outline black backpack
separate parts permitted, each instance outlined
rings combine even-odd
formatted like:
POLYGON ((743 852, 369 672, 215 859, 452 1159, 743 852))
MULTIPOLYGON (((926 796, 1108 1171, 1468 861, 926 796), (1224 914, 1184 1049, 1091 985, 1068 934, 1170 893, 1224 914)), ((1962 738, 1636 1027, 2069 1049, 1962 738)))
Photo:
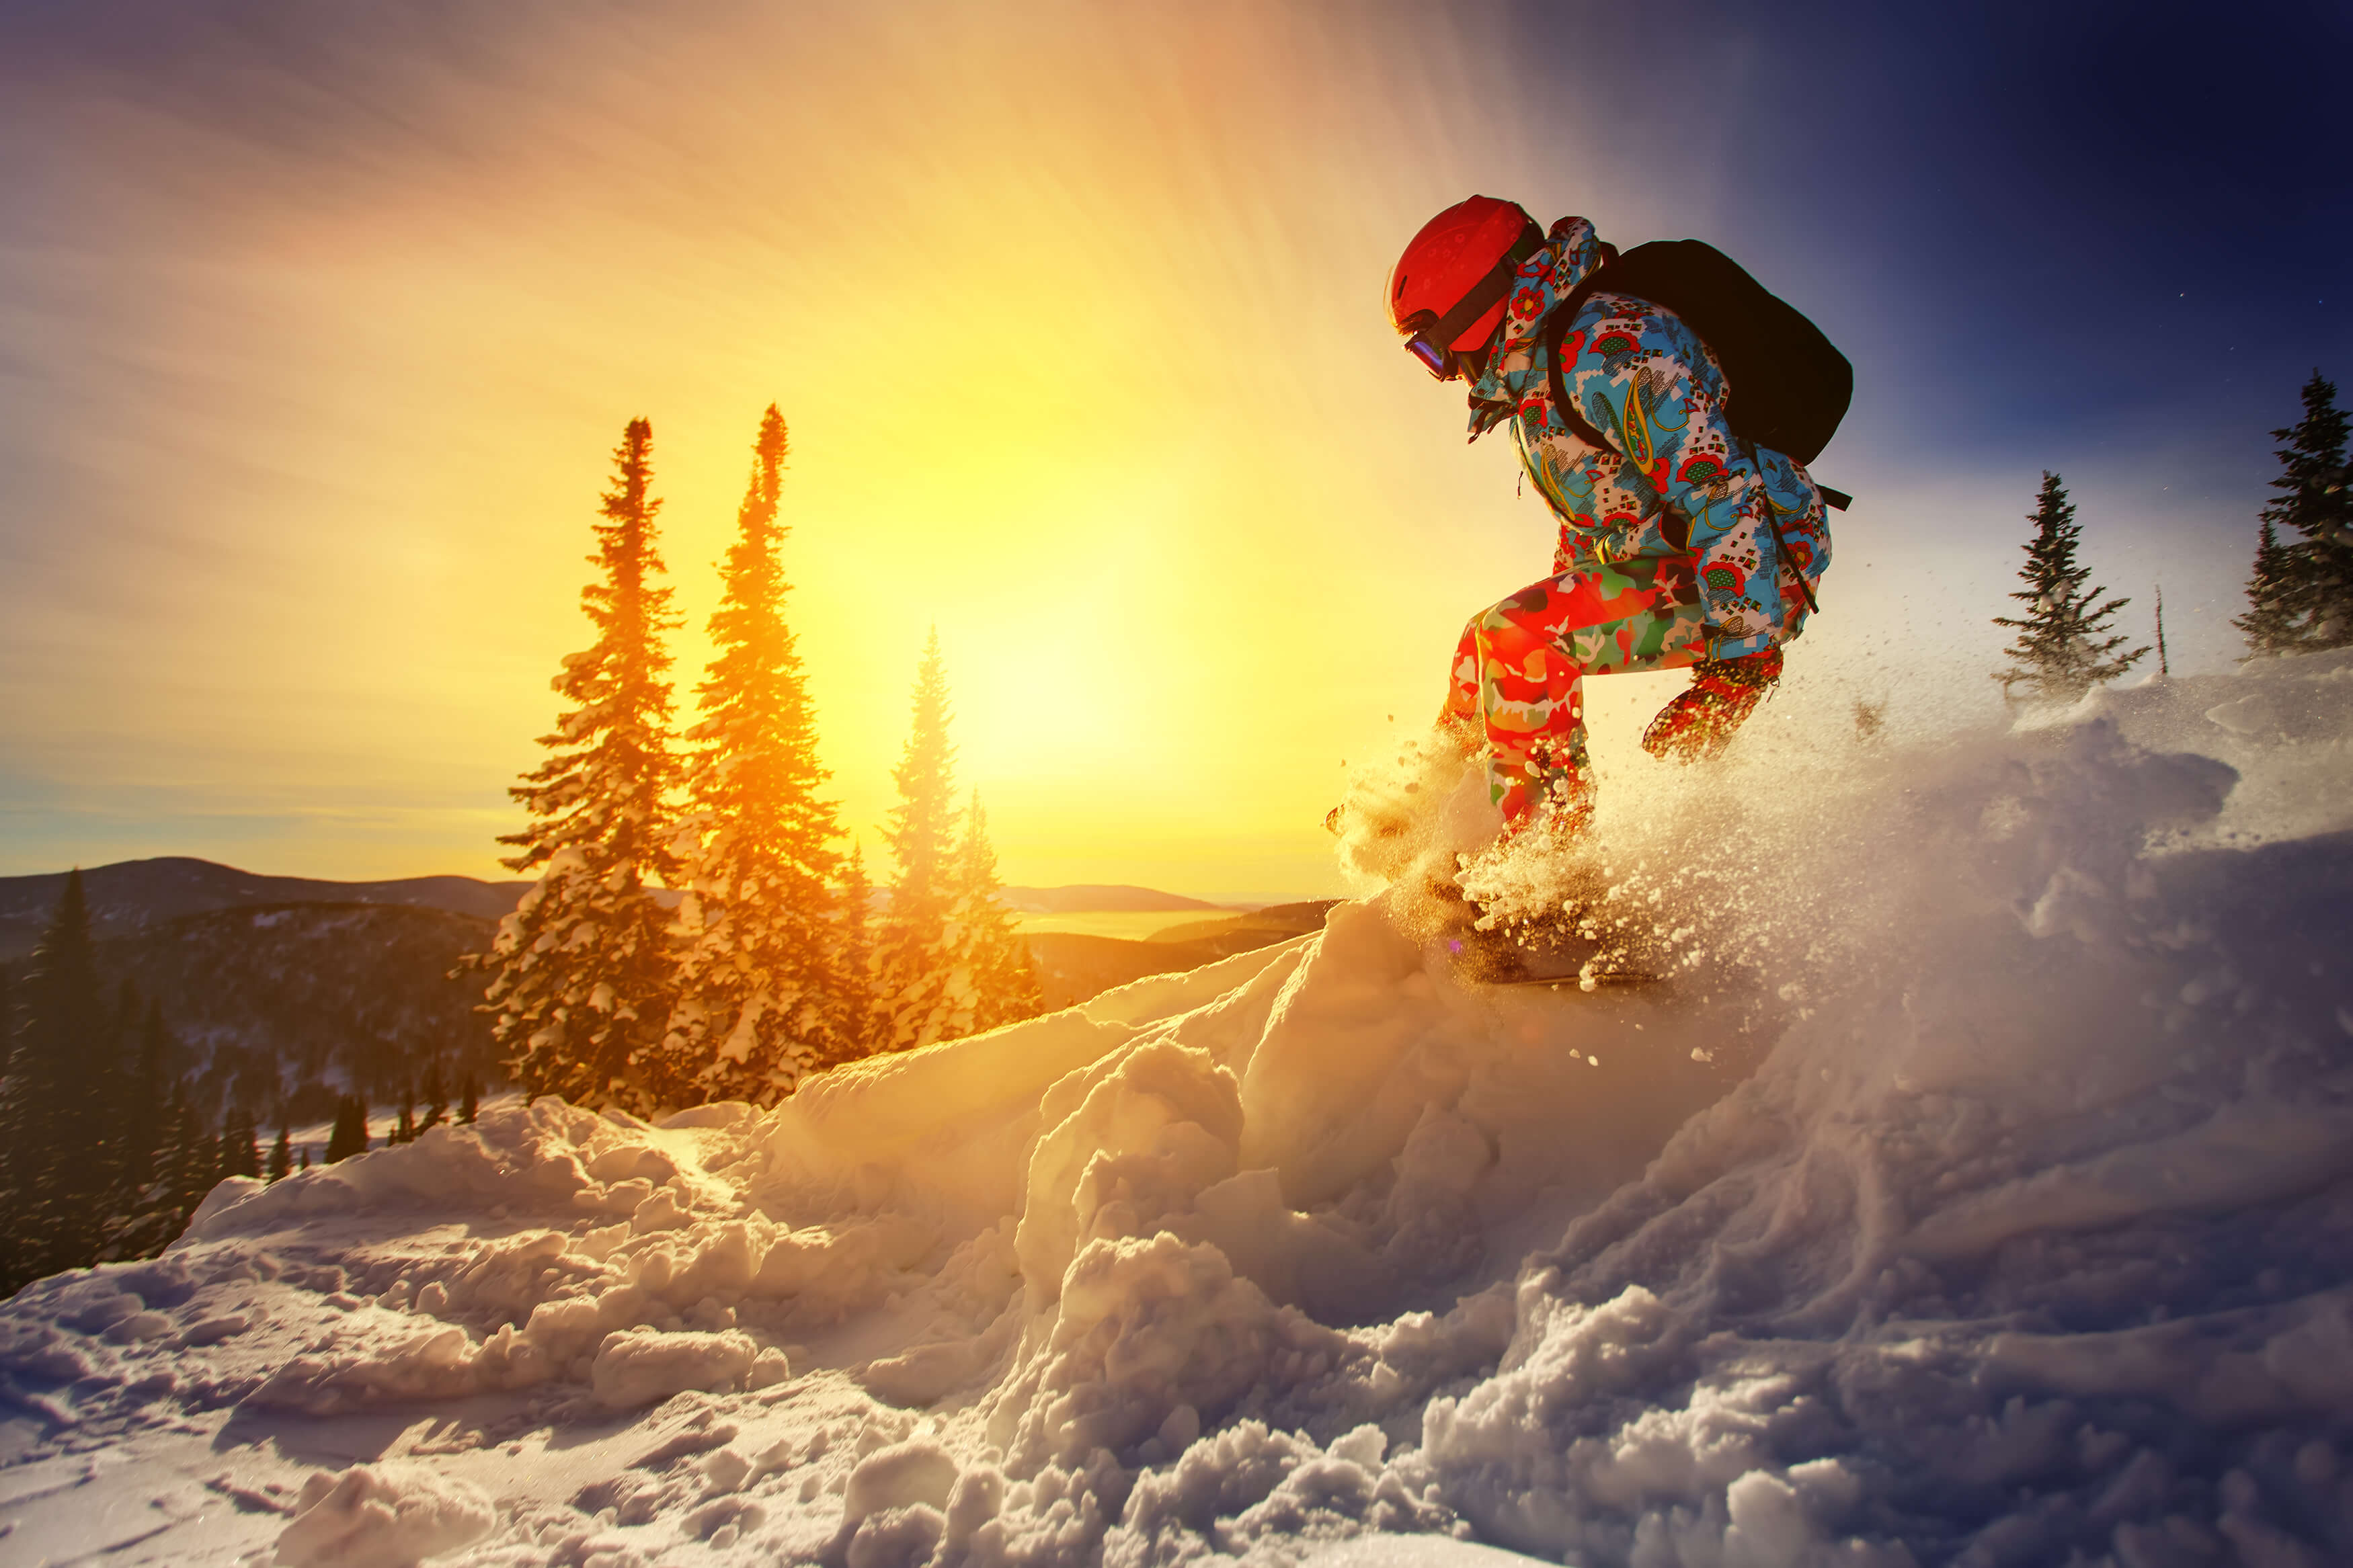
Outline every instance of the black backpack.
MULTIPOLYGON (((1733 260, 1702 241, 1689 240, 1651 242, 1607 258, 1556 306, 1543 327, 1549 383, 1555 407, 1567 426, 1588 445, 1609 447, 1566 395, 1560 362, 1562 343, 1577 313, 1594 292, 1605 290, 1630 295, 1666 308, 1683 320, 1716 356, 1727 384, 1725 417, 1740 440, 1787 454, 1802 464, 1811 464, 1834 434, 1851 403, 1853 379, 1851 363, 1803 314, 1767 291, 1733 260)), ((1852 498, 1819 485, 1827 503, 1844 509, 1852 498)))

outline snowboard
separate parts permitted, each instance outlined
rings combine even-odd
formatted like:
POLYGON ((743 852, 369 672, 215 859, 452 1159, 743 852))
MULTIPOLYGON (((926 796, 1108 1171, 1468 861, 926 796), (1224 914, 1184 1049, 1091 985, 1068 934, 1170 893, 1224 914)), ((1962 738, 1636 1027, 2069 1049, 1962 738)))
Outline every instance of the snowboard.
POLYGON ((1478 929, 1479 910, 1450 884, 1432 884, 1425 894, 1442 913, 1434 934, 1448 952, 1457 974, 1473 984, 1498 987, 1538 987, 1582 993, 1665 984, 1658 970, 1655 934, 1646 922, 1631 923, 1606 919, 1597 905, 1584 905, 1537 922, 1517 922, 1503 929, 1478 929))

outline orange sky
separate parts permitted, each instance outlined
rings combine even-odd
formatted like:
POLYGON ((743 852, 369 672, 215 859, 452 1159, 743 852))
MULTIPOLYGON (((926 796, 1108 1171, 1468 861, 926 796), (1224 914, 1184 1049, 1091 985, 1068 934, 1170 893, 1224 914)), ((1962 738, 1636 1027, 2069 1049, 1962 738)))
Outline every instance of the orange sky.
MULTIPOLYGON (((199 11, 168 35, 0 82, 0 143, 39 154, 0 258, 0 406, 38 459, 11 498, 0 873, 174 852, 337 878, 494 869, 492 837, 519 821, 503 794, 555 711, 547 679, 587 637, 576 607, 595 500, 624 421, 650 417, 688 690, 760 409, 779 405, 795 448, 785 497, 791 605, 844 817, 874 848, 925 627, 939 628, 955 700, 962 779, 982 789, 1008 882, 1137 881, 1215 898, 1302 896, 1337 889, 1321 820, 1353 759, 1431 713, 1461 618, 1546 569, 1551 528, 1500 440, 1465 447, 1459 392, 1432 388, 1388 332, 1379 291, 1394 251, 1429 213, 1475 188, 1597 218, 1606 235, 1712 234, 1705 125, 1657 131, 1658 153, 1703 178, 1580 180, 1586 110, 1514 73, 1502 24, 1431 8, 922 5, 492 8, 467 21, 314 22, 305 8, 199 11)), ((1879 523, 1859 518, 1841 537, 1843 585, 1865 586, 1879 523)), ((1959 482, 1949 505, 2021 511, 2030 497, 1959 482)), ((1664 691, 1625 681, 1622 722, 1664 691)), ((1859 617, 1836 635, 1862 648, 1886 626, 1859 617)), ((1829 477, 1868 491, 1869 468, 1824 461, 1829 477)))

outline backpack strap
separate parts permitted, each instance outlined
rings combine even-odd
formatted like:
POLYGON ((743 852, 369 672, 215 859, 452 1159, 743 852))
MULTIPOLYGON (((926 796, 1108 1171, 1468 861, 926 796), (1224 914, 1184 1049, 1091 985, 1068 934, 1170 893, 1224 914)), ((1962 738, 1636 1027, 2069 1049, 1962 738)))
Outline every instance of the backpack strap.
MULTIPOLYGON (((1617 259, 1613 250, 1602 266, 1588 275, 1548 315, 1542 328, 1542 342, 1546 358, 1548 387, 1556 414, 1565 426, 1585 443, 1605 451, 1612 447, 1601 431, 1588 421, 1566 392, 1561 351, 1574 317, 1594 292, 1606 284, 1605 273, 1609 260, 1617 259)), ((1852 495, 1816 481, 1815 486, 1826 507, 1844 512, 1852 509, 1852 495)))
POLYGON ((1562 365, 1562 347, 1576 313, 1591 295, 1604 268, 1598 268, 1577 285, 1548 315, 1543 328, 1543 345, 1546 359, 1546 373, 1553 410, 1565 426, 1585 443, 1605 451, 1612 448, 1601 432, 1588 421, 1567 394, 1562 365))

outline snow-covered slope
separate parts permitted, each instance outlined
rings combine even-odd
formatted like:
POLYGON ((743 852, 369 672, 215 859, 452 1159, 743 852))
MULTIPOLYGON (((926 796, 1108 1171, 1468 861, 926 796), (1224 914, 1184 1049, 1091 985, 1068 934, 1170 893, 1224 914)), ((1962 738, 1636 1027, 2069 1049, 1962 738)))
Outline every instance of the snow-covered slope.
MULTIPOLYGON (((1619 1564, 2331 1563, 2353 1556, 2353 659, 2331 656, 2137 688, 2019 731, 1862 742, 1836 702, 1794 685, 1725 765, 1683 775, 1621 763, 1601 823, 1615 910, 1654 911, 1664 986, 1589 994, 1466 987, 1439 948, 1408 862, 1478 823, 1443 760, 1366 790, 1429 805, 1385 851, 1395 888, 1335 911, 1327 931, 987 1036, 828 1075, 773 1115, 713 1107, 653 1127, 542 1101, 264 1189, 230 1183, 164 1258, 41 1282, 0 1310, 2 1555, 32 1563, 131 1542, 107 1562, 529 1564, 1177 1563, 1214 1554, 1290 1560, 1365 1533, 1450 1535, 1562 1561, 1619 1564)), ((1529 851, 1473 871, 1493 895, 1532 907, 1578 869, 1529 851)), ((1345 1560, 1473 1562, 1467 1549, 1398 1547, 1345 1560)))

